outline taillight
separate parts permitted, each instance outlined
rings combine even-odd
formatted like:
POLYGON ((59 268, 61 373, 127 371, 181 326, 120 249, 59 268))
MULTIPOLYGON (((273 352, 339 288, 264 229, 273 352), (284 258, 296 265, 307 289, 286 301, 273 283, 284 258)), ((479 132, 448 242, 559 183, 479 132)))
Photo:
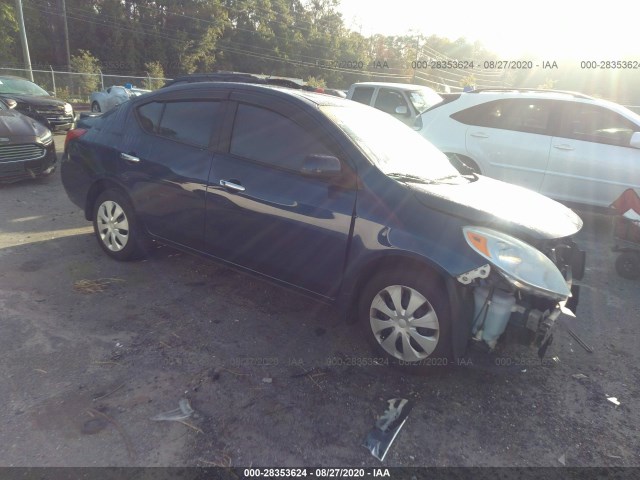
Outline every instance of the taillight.
POLYGON ((66 151, 69 141, 73 140, 80 137, 86 133, 89 130, 80 128, 75 128, 77 129, 72 129, 68 131, 65 138, 64 147, 65 151, 66 151))

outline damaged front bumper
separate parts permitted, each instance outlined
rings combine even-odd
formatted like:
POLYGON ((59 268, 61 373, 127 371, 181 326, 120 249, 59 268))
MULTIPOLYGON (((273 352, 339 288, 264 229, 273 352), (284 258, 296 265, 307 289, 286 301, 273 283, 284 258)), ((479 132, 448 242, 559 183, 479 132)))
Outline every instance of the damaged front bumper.
POLYGON ((561 300, 547 296, 527 288, 519 288, 509 281, 503 273, 487 264, 457 277, 457 281, 473 291, 474 314, 470 325, 472 341, 482 344, 487 350, 493 350, 501 337, 506 337, 507 341, 537 347, 540 358, 544 356, 548 347, 552 343, 555 324, 562 313, 575 317, 579 296, 579 285, 574 284, 574 280, 581 280, 585 269, 585 253, 572 241, 566 241, 540 250, 554 263, 566 281, 570 296, 561 300))

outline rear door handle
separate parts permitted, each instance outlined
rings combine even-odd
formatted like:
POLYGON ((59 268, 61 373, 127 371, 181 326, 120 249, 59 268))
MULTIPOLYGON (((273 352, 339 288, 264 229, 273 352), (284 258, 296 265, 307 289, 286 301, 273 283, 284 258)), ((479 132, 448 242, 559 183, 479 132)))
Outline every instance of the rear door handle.
POLYGON ((238 192, 244 192, 246 188, 238 183, 236 183, 232 182, 234 181, 220 180, 220 185, 225 188, 231 190, 238 192))
POLYGON ((470 133, 470 136, 478 138, 489 138, 489 135, 482 132, 473 132, 475 133, 470 133))
POLYGON ((120 153, 120 158, 128 162, 136 163, 140 162, 140 158, 139 158, 135 156, 124 153, 120 153))
POLYGON ((570 146, 572 145, 565 144, 561 144, 559 145, 554 145, 553 147, 557 149, 562 150, 569 151, 574 150, 574 147, 570 146))

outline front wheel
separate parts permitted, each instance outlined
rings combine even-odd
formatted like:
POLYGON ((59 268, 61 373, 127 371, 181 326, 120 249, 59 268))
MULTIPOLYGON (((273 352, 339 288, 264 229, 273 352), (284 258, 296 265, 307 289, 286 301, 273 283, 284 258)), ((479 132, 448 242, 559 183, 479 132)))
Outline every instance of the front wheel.
POLYGON ((99 245, 111 258, 122 261, 135 259, 143 257, 145 253, 145 237, 137 221, 133 208, 125 195, 118 191, 109 189, 101 193, 95 201, 93 213, 93 226, 99 245))
POLYGON ((415 373, 425 373, 435 366, 446 366, 450 360, 451 353, 450 312, 447 293, 437 276, 424 272, 407 270, 381 273, 372 278, 363 291, 359 307, 360 323, 368 340, 377 352, 385 356, 396 366, 401 366, 415 373))

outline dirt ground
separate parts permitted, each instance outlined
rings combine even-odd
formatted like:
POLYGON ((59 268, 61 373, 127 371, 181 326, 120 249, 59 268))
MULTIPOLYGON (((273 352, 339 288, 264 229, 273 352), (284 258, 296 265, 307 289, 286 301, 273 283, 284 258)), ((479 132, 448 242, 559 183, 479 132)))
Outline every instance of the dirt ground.
MULTIPOLYGON (((83 215, 66 197, 58 172, 50 179, 0 186, 0 405, 0 466, 345 466, 640 466, 640 443, 636 428, 640 423, 639 282, 624 280, 615 274, 610 222, 601 216, 585 216, 586 227, 578 239, 588 261, 576 320, 564 316, 546 358, 541 363, 533 351, 515 346, 503 353, 500 367, 477 364, 438 369, 429 377, 411 377, 383 365, 347 366, 351 359, 371 356, 356 327, 345 325, 331 309, 282 289, 166 248, 158 248, 147 261, 120 264, 107 258, 99 248, 83 215), (391 397, 413 399, 415 406, 383 463, 377 460, 361 444, 391 397), (188 399, 195 413, 183 422, 150 420, 156 415, 177 408, 180 399, 188 399), (595 350, 589 354, 566 332, 567 325, 595 350), (619 406, 606 399, 616 396, 619 406)), ((56 136, 59 149, 64 137, 56 136)))

